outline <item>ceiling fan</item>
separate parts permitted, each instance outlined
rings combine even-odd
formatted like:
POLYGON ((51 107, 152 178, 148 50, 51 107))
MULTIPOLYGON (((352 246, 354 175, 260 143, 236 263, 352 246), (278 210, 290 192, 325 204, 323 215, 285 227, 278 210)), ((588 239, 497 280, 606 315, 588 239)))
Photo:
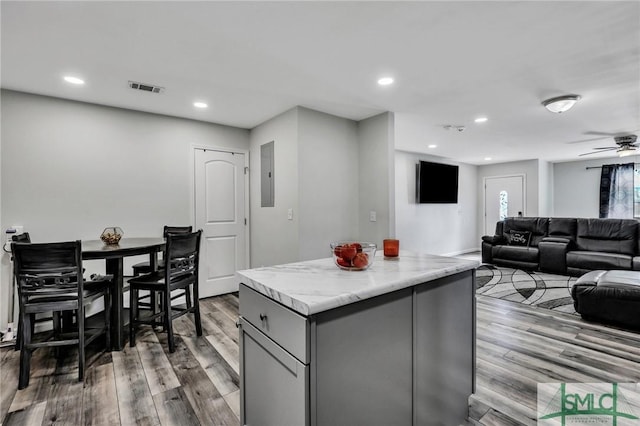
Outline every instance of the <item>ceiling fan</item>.
POLYGON ((616 151, 621 157, 635 154, 639 144, 636 143, 637 135, 629 134, 630 135, 615 136, 614 140, 617 146, 603 147, 592 148, 595 150, 593 152, 583 153, 578 156, 582 156, 594 154, 609 151, 616 151))

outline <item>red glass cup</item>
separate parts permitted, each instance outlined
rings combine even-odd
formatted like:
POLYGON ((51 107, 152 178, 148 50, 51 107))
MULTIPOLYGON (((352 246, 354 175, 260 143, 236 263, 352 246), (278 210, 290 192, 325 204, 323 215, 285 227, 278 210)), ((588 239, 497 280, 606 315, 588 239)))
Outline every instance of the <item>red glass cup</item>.
POLYGON ((384 256, 387 257, 397 257, 399 253, 399 240, 395 239, 384 239, 383 242, 383 248, 384 256))

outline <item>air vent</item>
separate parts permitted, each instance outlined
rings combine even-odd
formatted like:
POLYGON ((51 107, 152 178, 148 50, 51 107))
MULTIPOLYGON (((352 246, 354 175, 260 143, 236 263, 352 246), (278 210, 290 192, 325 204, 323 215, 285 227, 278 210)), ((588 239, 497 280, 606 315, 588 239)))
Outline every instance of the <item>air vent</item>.
POLYGON ((162 87, 155 85, 137 82, 132 81, 128 81, 128 83, 129 87, 135 90, 139 90, 154 93, 161 93, 164 91, 164 87, 162 87))

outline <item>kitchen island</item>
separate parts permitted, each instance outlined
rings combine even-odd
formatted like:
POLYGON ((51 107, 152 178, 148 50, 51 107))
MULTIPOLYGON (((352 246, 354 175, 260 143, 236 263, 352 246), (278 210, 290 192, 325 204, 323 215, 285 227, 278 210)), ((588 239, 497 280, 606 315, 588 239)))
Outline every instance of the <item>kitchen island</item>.
POLYGON ((240 320, 241 423, 251 425, 458 425, 468 417, 468 398, 474 388, 475 352, 475 261, 430 255, 421 255, 402 252, 399 258, 388 260, 378 255, 369 270, 355 272, 338 270, 331 258, 238 271, 236 277, 240 285, 240 320))

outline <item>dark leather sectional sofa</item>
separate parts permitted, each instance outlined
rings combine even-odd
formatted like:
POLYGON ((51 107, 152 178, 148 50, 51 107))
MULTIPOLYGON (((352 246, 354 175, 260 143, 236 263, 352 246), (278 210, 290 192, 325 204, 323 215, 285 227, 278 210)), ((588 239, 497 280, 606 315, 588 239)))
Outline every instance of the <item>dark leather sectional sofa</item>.
POLYGON ((528 270, 540 270, 544 272, 566 275, 579 276, 593 270, 633 270, 640 271, 640 231, 639 222, 633 219, 554 218, 542 217, 513 217, 497 223, 495 235, 482 237, 482 262, 528 270))
POLYGON ((534 270, 565 275, 580 276, 571 289, 575 309, 584 319, 601 321, 629 328, 640 330, 640 226, 638 221, 631 219, 608 219, 550 218, 537 217, 533 218, 509 218, 497 223, 495 236, 482 236, 482 262, 521 269, 534 270))

